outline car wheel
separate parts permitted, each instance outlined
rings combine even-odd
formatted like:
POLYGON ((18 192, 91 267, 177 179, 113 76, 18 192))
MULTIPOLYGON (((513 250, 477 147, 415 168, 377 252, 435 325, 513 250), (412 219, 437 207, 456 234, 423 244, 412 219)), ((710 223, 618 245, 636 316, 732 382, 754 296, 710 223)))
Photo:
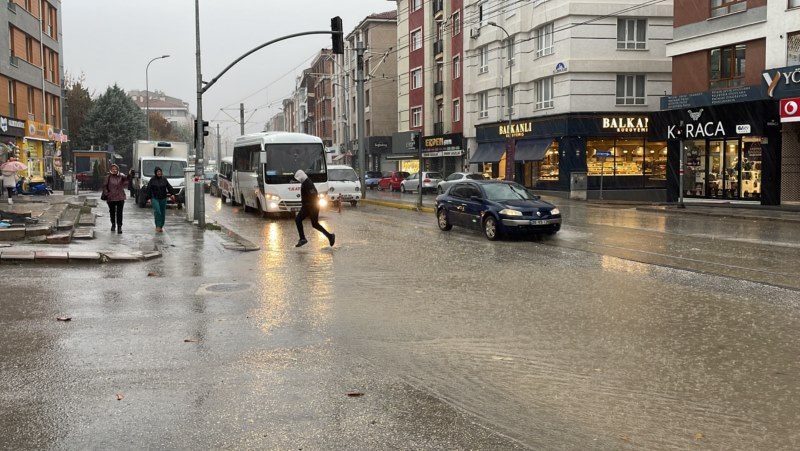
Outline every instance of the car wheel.
POLYGON ((446 209, 442 208, 437 211, 437 222, 440 230, 444 231, 448 231, 452 229, 452 224, 448 221, 446 209))
POLYGON ((496 220, 493 216, 489 215, 484 221, 483 226, 483 230, 486 238, 492 241, 499 239, 500 235, 500 231, 496 220))
POLYGON ((226 204, 226 196, 220 192, 220 195, 221 201, 223 205, 226 204))
POLYGON ((375 188, 379 191, 383 191, 383 188, 379 185, 375 188))
POLYGON ((356 207, 358 203, 357 201, 352 201, 350 202, 352 207, 356 207))
POLYGON ((400 187, 400 192, 402 193, 406 193, 406 189, 404 184, 401 184, 400 187))
POLYGON ((444 191, 442 187, 440 185, 438 188, 437 186, 437 191, 439 195, 443 194, 444 191))

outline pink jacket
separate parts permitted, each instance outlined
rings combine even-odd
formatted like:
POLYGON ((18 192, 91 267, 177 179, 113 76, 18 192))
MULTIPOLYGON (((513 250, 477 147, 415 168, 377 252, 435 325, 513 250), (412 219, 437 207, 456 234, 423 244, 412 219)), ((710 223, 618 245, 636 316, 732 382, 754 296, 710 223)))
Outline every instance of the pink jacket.
POLYGON ((128 197, 124 191, 127 187, 127 177, 121 174, 115 175, 110 174, 107 175, 103 184, 103 192, 107 197, 106 201, 123 201, 128 197))

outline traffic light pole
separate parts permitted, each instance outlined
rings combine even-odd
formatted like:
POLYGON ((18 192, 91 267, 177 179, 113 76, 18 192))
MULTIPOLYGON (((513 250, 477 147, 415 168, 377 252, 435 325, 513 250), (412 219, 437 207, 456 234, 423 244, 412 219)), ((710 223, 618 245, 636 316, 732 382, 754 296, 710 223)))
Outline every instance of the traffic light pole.
POLYGON ((365 156, 366 152, 364 122, 364 64, 363 60, 365 48, 362 41, 356 42, 357 61, 357 76, 356 80, 357 84, 357 117, 358 151, 359 174, 361 189, 361 197, 364 198, 366 194, 365 177, 365 156))

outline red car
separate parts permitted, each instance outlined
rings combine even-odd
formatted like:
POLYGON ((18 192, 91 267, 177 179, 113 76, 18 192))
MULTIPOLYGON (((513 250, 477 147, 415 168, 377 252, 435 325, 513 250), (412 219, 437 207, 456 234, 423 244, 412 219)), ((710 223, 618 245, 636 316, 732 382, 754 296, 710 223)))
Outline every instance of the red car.
POLYGON ((399 171, 388 171, 383 174, 383 178, 379 180, 377 187, 378 191, 387 189, 390 191, 400 190, 400 185, 403 180, 409 176, 409 172, 399 171))

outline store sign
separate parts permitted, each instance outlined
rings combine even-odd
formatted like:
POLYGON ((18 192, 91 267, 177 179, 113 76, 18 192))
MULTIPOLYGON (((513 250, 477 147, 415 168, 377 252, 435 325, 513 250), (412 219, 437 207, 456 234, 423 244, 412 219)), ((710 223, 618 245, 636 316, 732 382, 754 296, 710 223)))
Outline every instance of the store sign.
POLYGON ((44 123, 27 120, 26 137, 49 141, 53 139, 54 135, 53 128, 44 123))
POLYGON ((704 110, 705 109, 701 108, 697 110, 687 110, 687 113, 694 122, 685 124, 682 130, 679 125, 671 125, 667 127, 668 139, 678 139, 682 135, 686 138, 701 138, 721 136, 726 136, 725 128, 722 122, 709 121, 705 122, 701 121, 704 110))
POLYGON ((3 116, 0 116, 0 131, 4 134, 8 136, 24 136, 25 132, 25 123, 21 121, 11 118, 3 116))
POLYGON ((525 122, 508 125, 498 125, 498 134, 507 138, 522 137, 529 133, 533 131, 533 122, 525 122))
POLYGON ((792 99, 785 99, 781 100, 780 105, 781 122, 800 122, 800 98, 794 98, 792 99))
POLYGON ((602 117, 602 129, 615 130, 619 133, 633 133, 631 132, 640 133, 638 132, 646 133, 648 129, 649 118, 645 117, 602 117))
POLYGON ((553 72, 557 74, 567 72, 567 67, 565 63, 561 62, 559 62, 555 67, 555 68, 553 72))
POLYGON ((762 74, 767 86, 767 95, 771 98, 783 98, 795 95, 800 94, 800 66, 791 66, 763 72, 762 74))
POLYGON ((750 124, 738 124, 740 125, 736 125, 736 133, 739 134, 750 134, 752 128, 750 124))

